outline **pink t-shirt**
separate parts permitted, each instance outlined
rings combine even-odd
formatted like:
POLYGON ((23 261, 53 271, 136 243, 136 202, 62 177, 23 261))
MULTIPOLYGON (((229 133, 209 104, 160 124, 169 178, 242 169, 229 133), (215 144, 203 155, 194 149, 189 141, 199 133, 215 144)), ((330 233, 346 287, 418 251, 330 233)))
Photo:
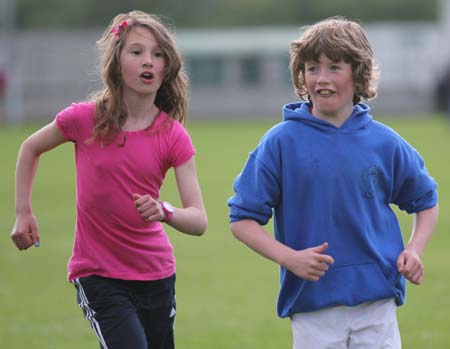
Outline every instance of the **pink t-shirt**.
POLYGON ((188 133, 183 126, 163 112, 156 118, 151 127, 152 132, 145 130, 126 132, 126 143, 123 147, 115 143, 102 146, 99 141, 85 142, 93 136, 95 103, 85 102, 71 105, 56 116, 56 123, 65 138, 75 143, 77 213, 75 238, 72 255, 68 264, 68 279, 72 280, 77 278, 94 274, 106 277, 130 280, 155 280, 168 277, 175 272, 175 259, 172 246, 160 222, 145 222, 140 216, 134 206, 133 193, 148 194, 155 198, 159 198, 159 192, 168 169, 181 166, 196 153, 188 133))

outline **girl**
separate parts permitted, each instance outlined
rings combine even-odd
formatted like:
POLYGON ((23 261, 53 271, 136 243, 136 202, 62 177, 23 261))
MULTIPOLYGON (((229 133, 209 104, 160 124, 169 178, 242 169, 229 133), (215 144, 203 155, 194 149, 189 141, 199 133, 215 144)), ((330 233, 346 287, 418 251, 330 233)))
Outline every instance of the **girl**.
POLYGON ((174 348, 173 328, 175 313, 175 259, 172 247, 161 223, 165 223, 182 232, 192 235, 202 235, 207 228, 207 219, 197 178, 194 157, 195 150, 188 134, 182 125, 186 119, 187 101, 187 79, 182 67, 182 61, 171 34, 155 16, 137 11, 115 16, 98 43, 103 71, 104 89, 87 102, 73 104, 59 113, 53 122, 34 133, 22 144, 18 157, 16 173, 16 220, 12 233, 13 243, 21 250, 40 245, 37 223, 31 208, 32 185, 40 155, 68 141, 74 142, 77 177, 77 214, 74 247, 68 266, 68 279, 77 289, 78 302, 96 334, 102 348, 174 348), (159 199, 159 192, 167 171, 173 166, 183 208, 177 208, 159 199))
POLYGON ((377 75, 371 47, 360 24, 343 18, 329 18, 307 28, 291 47, 291 73, 295 89, 302 101, 285 105, 283 109, 284 121, 269 130, 254 151, 234 185, 235 194, 229 201, 232 233, 252 249, 281 266, 281 283, 278 301, 278 316, 291 318, 294 348, 401 348, 396 316, 396 306, 405 303, 405 278, 416 285, 422 282, 424 272, 421 256, 435 226, 438 215, 436 183, 429 175, 419 154, 393 130, 372 119, 368 105, 361 103, 376 96, 375 82, 377 75), (395 204, 415 217, 414 229, 409 243, 404 248, 399 223, 389 204, 395 204), (275 239, 271 238, 261 226, 266 224, 274 214, 275 239))

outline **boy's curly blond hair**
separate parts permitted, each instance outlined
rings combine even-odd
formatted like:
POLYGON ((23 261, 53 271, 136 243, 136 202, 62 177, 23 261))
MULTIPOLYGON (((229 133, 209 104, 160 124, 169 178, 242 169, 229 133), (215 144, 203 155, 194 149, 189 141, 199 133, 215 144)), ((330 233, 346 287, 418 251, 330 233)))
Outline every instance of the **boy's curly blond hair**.
POLYGON ((364 31, 359 23, 342 17, 330 17, 305 28, 300 38, 292 42, 290 54, 290 64, 291 76, 294 87, 297 94, 302 100, 308 100, 308 93, 304 80, 305 66, 305 62, 310 61, 318 61, 321 54, 324 54, 330 59, 336 62, 343 60, 345 62, 351 64, 353 75, 353 79, 355 86, 355 94, 352 102, 355 104, 361 101, 367 101, 375 97, 377 93, 377 88, 376 84, 379 77, 378 69, 374 61, 372 49, 364 31))

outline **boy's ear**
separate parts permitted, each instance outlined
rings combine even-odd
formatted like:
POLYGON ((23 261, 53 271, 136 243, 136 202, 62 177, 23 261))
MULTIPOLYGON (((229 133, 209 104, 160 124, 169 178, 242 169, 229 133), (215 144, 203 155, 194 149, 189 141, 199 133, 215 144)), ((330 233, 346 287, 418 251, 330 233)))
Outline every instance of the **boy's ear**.
POLYGON ((300 68, 298 76, 299 79, 303 80, 303 82, 305 81, 305 77, 304 68, 300 68))
POLYGON ((300 73, 303 79, 305 79, 305 68, 304 65, 301 69, 300 67, 300 73))

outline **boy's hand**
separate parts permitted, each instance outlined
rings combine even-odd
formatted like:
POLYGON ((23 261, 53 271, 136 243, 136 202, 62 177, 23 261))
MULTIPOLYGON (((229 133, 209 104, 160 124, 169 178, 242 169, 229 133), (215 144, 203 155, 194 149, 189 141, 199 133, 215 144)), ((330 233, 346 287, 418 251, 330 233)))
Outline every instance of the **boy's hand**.
POLYGON ((165 218, 165 214, 159 202, 151 197, 150 195, 146 194, 145 195, 133 194, 133 198, 135 207, 142 218, 143 219, 148 222, 161 221, 165 218))
POLYGON ((405 249, 399 256, 397 261, 397 265, 398 271, 408 279, 412 283, 418 285, 422 282, 424 274, 424 268, 419 254, 414 250, 405 249))
POLYGON ((299 277, 311 281, 318 281, 325 273, 329 269, 329 265, 334 263, 334 259, 330 256, 323 253, 328 247, 328 243, 324 243, 321 245, 294 252, 288 259, 287 263, 284 266, 293 273, 299 277))
POLYGON ((13 242, 19 250, 25 250, 34 245, 39 248, 40 244, 40 241, 37 223, 35 217, 31 214, 23 216, 17 216, 16 221, 12 230, 11 234, 11 238, 13 242))

